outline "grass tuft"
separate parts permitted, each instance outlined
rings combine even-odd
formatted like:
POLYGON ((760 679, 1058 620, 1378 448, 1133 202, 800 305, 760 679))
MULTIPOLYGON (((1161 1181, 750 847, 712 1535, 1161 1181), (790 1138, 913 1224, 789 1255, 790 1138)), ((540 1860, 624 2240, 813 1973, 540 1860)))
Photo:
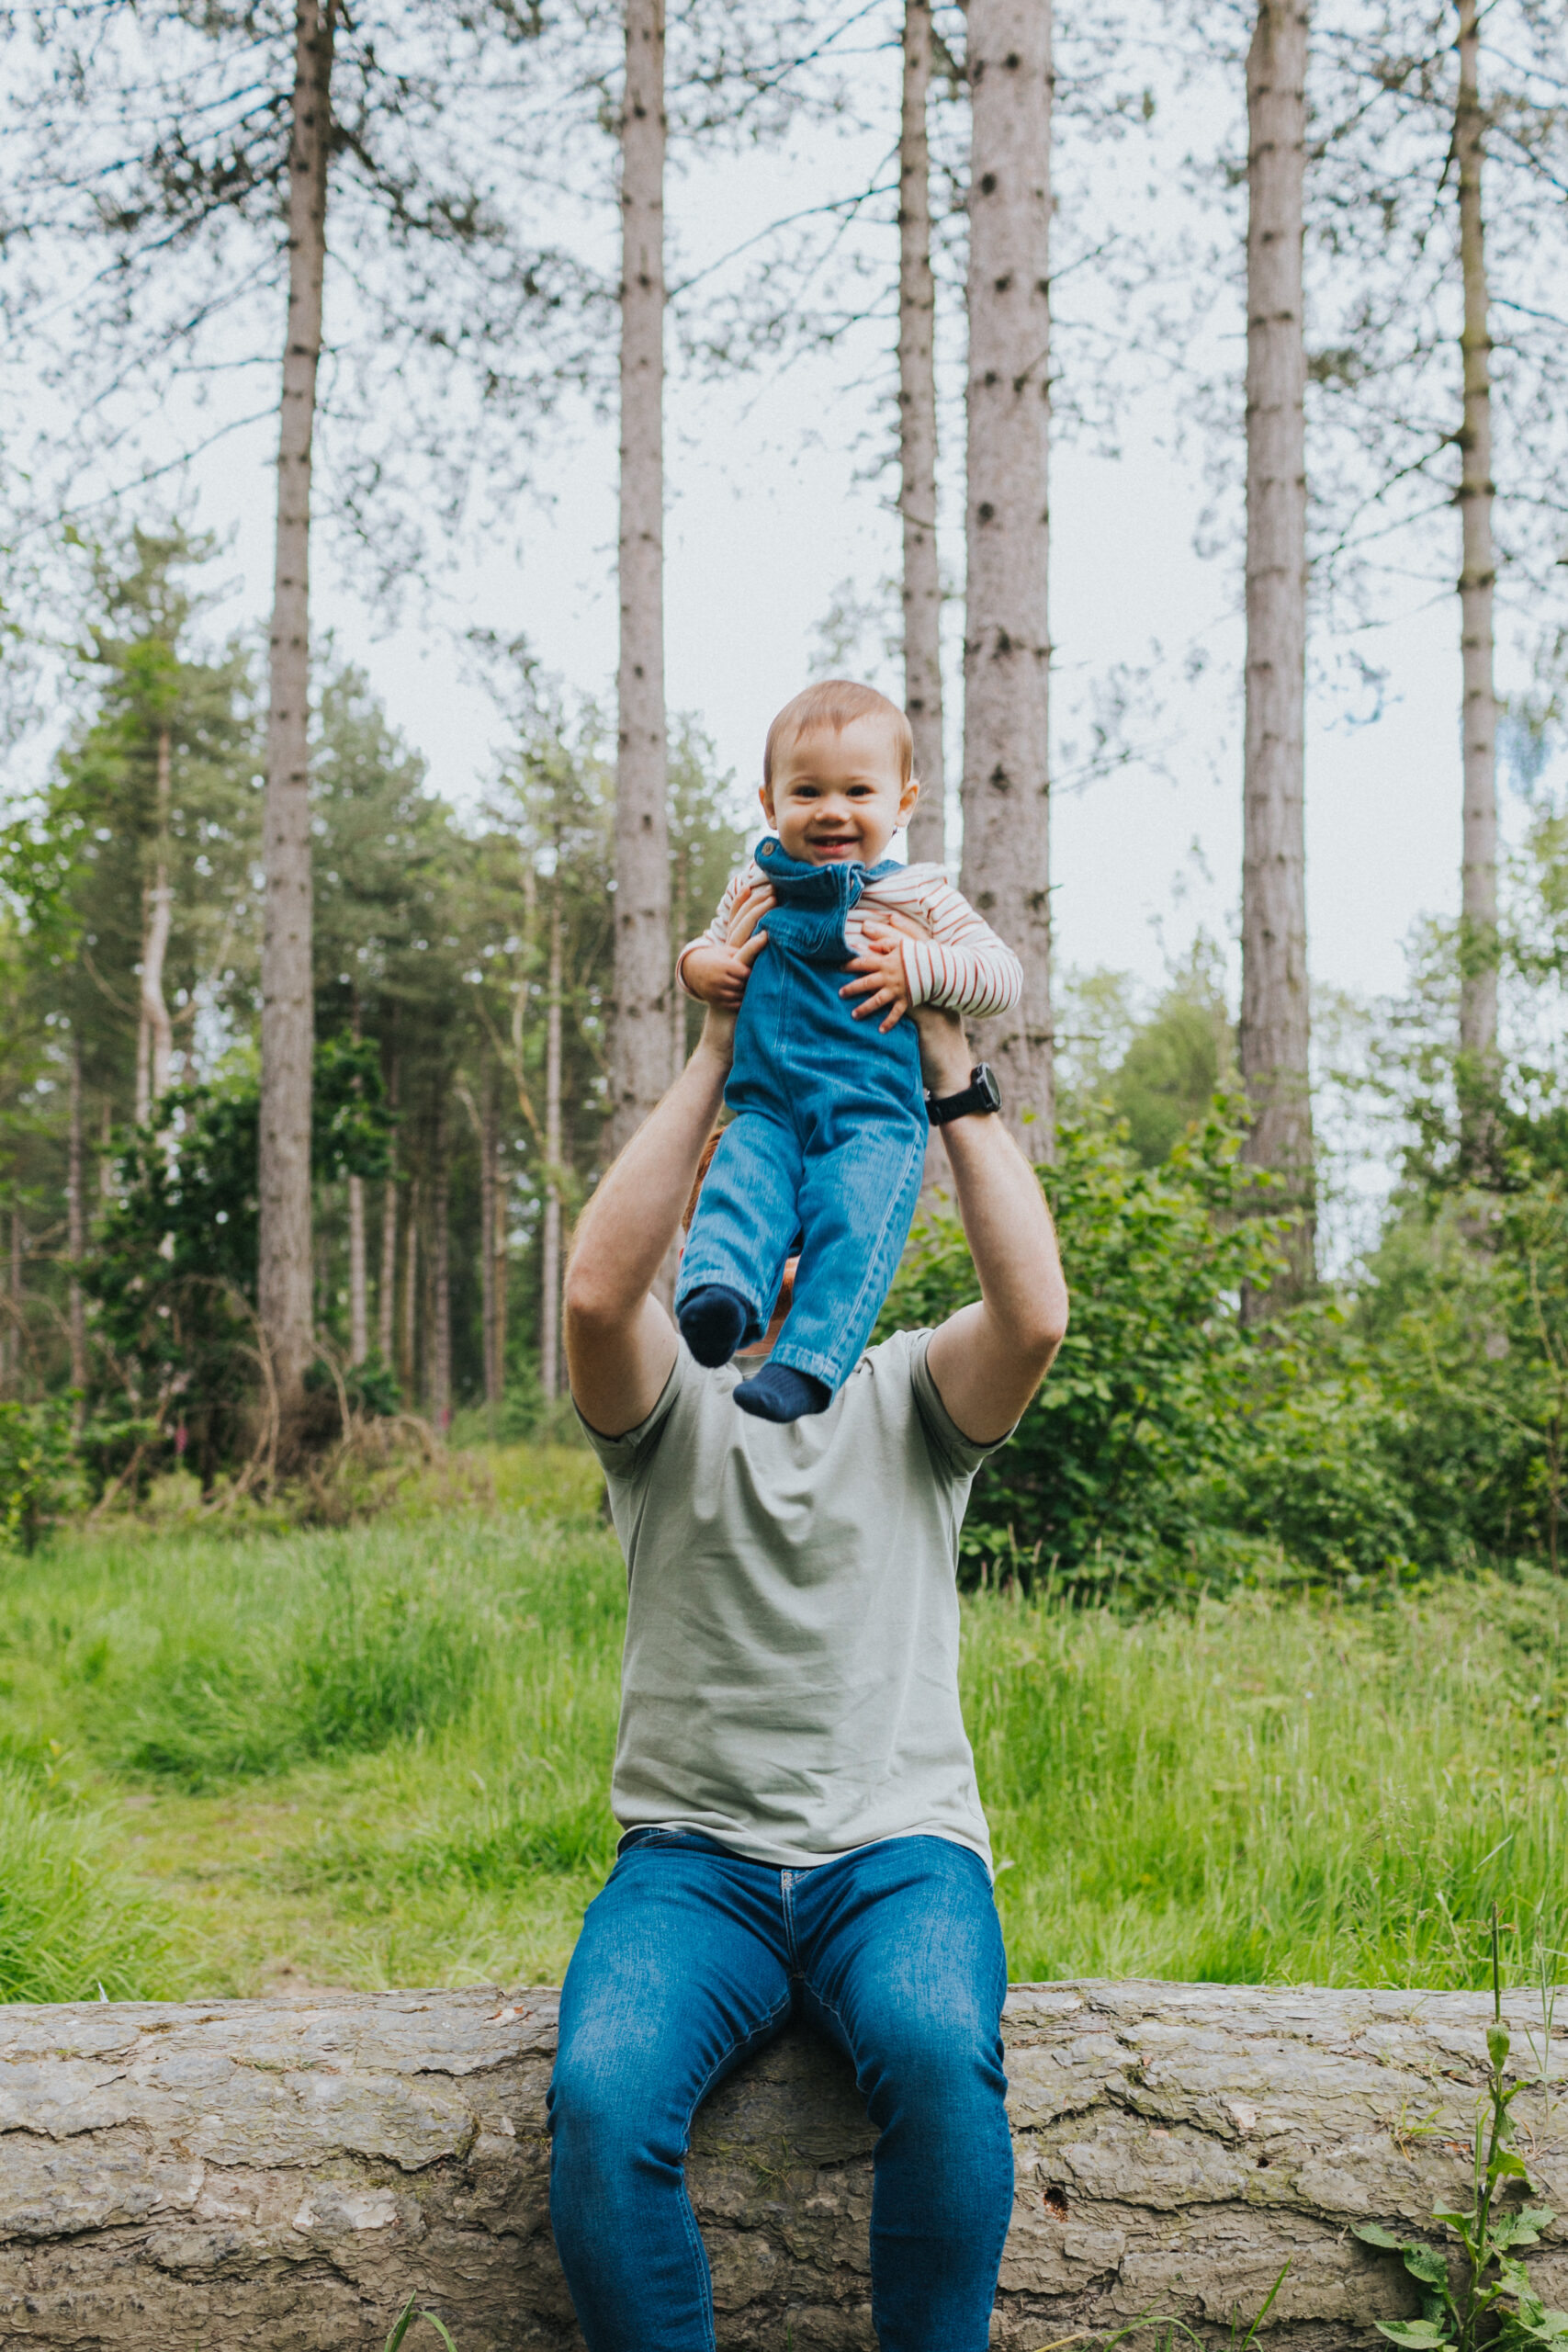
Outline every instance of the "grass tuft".
POLYGON ((42 2003, 168 1996, 178 1985, 164 1923, 144 1893, 113 1860, 111 1826, 99 1815, 51 1801, 32 1776, 13 1767, 0 1769, 0 2002, 42 2003))

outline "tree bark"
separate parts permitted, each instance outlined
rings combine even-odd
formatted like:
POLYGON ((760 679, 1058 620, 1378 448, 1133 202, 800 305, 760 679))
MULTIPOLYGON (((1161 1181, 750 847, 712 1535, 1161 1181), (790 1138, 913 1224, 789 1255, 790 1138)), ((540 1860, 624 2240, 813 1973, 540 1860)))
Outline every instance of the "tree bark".
POLYGON ((84 1183, 83 1075, 80 1035, 73 1023, 71 1037, 66 1203, 67 1212, 67 1250, 70 1264, 68 1289, 68 1324, 72 1387, 78 1393, 73 1409, 73 1425, 79 1429, 85 1417, 88 1365, 86 1343, 85 1295, 78 1272, 85 1253, 86 1225, 84 1183))
POLYGON ((348 1227, 350 1328, 350 1363, 356 1366, 365 1363, 368 1353, 367 1279, 365 1185, 362 1177, 351 1173, 346 1180, 348 1227))
POLYGON ((622 215, 618 739, 614 971, 615 1001, 611 1059, 611 1142, 617 1151, 665 1091, 671 987, 662 544, 663 496, 662 422, 664 310, 663 187, 666 131, 664 85, 665 0, 626 0, 626 79, 622 119, 622 215))
POLYGON ((1051 1153, 1054 1115, 1049 871, 1047 494, 1052 28, 1050 0, 970 0, 968 35, 973 129, 969 210, 965 680, 963 886, 968 898, 1020 955, 1025 981, 1018 1012, 975 1026, 976 1038, 1000 1078, 1006 1118, 1035 1160, 1051 1153))
POLYGON ((444 1434, 449 1427, 451 1415, 451 1358, 449 1224, 449 1182, 446 1104, 444 1098, 438 1108, 434 1137, 434 1168, 431 1190, 429 1368, 428 1390, 430 1417, 436 1430, 444 1434))
MULTIPOLYGON (((8 2128, 0 2182, 0 2352, 48 2345, 85 2352, 378 2352, 409 2294, 441 2315, 463 2352, 581 2346, 548 2230, 545 2096, 556 2043, 557 1995, 482 1989, 171 2005, 89 2004, 0 2009, 0 2113, 8 2128)), ((1031 2352, 1080 2330, 1110 2335, 1146 2313, 1175 2315, 1216 2346, 1238 2341, 1289 2262, 1259 2340, 1301 2352, 1377 2346, 1376 2322, 1417 2315, 1416 2290, 1395 2259, 1355 2241, 1352 2225, 1373 2219, 1438 2245, 1433 2205, 1468 2202, 1469 2143, 1484 2069, 1489 1996, 1066 1983, 1012 1989, 1003 2023, 1017 2187, 991 2339, 997 2352, 1031 2352)), ((687 2177, 712 2266, 718 2342, 728 2352, 795 2344, 836 2352, 872 2345, 866 2250, 873 2138, 848 2066, 822 2040, 795 2030, 719 2087, 696 2116, 687 2177)), ((1563 2098, 1568 2052, 1562 2002, 1550 2052, 1556 2102, 1528 2086, 1516 2101, 1540 2204, 1568 2211, 1563 2098)), ((1526 2262, 1547 2304, 1568 2302, 1568 2223, 1560 2218, 1526 2262)), ((1539 2005, 1517 1994, 1505 2001, 1521 2075, 1533 2084, 1526 2030, 1541 2041, 1539 2005)))
POLYGON ((482 1352, 488 1433, 492 1443, 497 1434, 497 1416, 501 1401, 498 1340, 498 1270, 496 1261, 498 1125, 494 1065, 487 1061, 482 1074, 479 1097, 480 1272, 482 1311, 482 1352))
POLYGON ((541 1239, 539 1329, 539 1372, 541 1390, 547 1401, 553 1404, 558 1394, 558 1346, 561 1279, 561 1195, 562 1113, 561 1091, 562 944, 558 878, 551 905, 547 1011, 544 1202, 541 1239))
POLYGON ((23 1278, 24 1230, 21 1211, 13 1204, 9 1223, 8 1312, 4 1338, 4 1350, 0 1353, 0 1372, 4 1372, 6 1387, 13 1396, 20 1397, 22 1387, 23 1347, 23 1278))
POLYGON ((415 1395, 418 1368, 417 1334, 420 1185, 417 1176, 411 1182, 405 1248, 402 1331, 400 1357, 400 1377, 405 1392, 411 1397, 415 1395))
MULTIPOLYGON (((378 1351, 381 1363, 389 1369, 394 1363, 394 1339, 398 1225, 398 1184, 395 1129, 388 1174, 382 1188, 379 1277, 378 1294, 378 1351)), ((388 1085, 388 1104, 395 1115, 398 1101, 399 1066, 395 1051, 391 1057, 388 1085)))
POLYGON ((173 897, 168 866, 168 831, 172 793, 172 740, 169 727, 159 729, 156 754, 155 797, 155 861, 153 880, 144 892, 136 1075, 136 1119, 139 1125, 145 1124, 152 1107, 170 1086, 174 1031, 164 994, 163 978, 172 925, 173 897))
POLYGON ((1247 637, 1244 777, 1243 970, 1239 1063, 1253 1114, 1245 1157, 1281 1179, 1285 1202, 1303 1217, 1290 1246, 1290 1269, 1271 1291, 1248 1299, 1249 1314, 1263 1314, 1298 1295, 1314 1277, 1314 1206, 1304 865, 1304 687, 1306 585, 1303 266, 1308 28, 1307 0, 1259 0, 1247 62, 1248 163, 1247 434, 1247 637))
POLYGON ((1462 907, 1461 941, 1460 1083, 1462 1151, 1472 1173, 1483 1177, 1492 1171, 1496 1138, 1498 952, 1496 870, 1495 696, 1494 672, 1494 550, 1489 300, 1483 189, 1485 119, 1479 93, 1478 39, 1479 0, 1459 0, 1459 85, 1454 133, 1463 300, 1461 470, 1459 496, 1463 552, 1459 586, 1461 611, 1463 783, 1462 907))
POLYGON ((942 680, 941 667, 941 592, 937 537, 937 419, 934 356, 935 288, 931 265, 927 107, 932 60, 931 0, 906 0, 903 23, 903 74, 899 164, 900 277, 898 343, 902 543, 902 596, 906 706, 914 739, 914 768, 921 791, 908 831, 909 861, 944 861, 946 852, 942 680))
POLYGON ((493 1188, 493 1223, 490 1241, 493 1268, 494 1322, 493 1327, 494 1373, 494 1397, 498 1411, 504 1403, 506 1380, 507 1301, 510 1260, 507 1175, 500 1156, 498 1111, 497 1156, 493 1188))
POLYGON ((296 56, 288 192, 288 304, 282 379, 267 767, 264 816, 265 920, 262 960, 259 1305, 284 1411, 296 1408, 313 1349, 310 1306, 310 1115, 313 1035, 312 912, 309 784, 309 549, 313 427, 321 334, 334 0, 296 0, 296 56))

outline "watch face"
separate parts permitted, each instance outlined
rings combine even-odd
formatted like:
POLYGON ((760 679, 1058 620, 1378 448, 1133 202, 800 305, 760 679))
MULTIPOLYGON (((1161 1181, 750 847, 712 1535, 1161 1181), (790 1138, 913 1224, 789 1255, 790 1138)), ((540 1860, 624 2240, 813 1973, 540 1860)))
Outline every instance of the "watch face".
POLYGON ((999 1087, 994 1073, 988 1065, 982 1063, 974 1069, 971 1082, 987 1110, 994 1113, 1001 1109, 1001 1096, 999 1087))

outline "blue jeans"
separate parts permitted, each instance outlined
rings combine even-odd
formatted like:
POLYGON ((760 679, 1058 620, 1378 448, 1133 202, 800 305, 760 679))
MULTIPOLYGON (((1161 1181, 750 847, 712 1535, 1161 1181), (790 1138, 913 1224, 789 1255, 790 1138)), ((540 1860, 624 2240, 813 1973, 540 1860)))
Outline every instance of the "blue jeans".
POLYGON ((1000 1929, 985 1867, 970 1850, 930 1836, 892 1839, 808 1870, 782 1870, 738 1856, 694 1832, 634 1831, 604 1890, 590 1907, 562 1990, 558 2053, 550 2091, 551 2214, 556 2242, 589 2352, 712 2352, 716 2343, 707 2264, 682 2171, 692 2117, 706 2092, 799 2015, 810 2020, 850 2057, 877 2139, 871 2227, 873 2314, 883 2352, 984 2352, 1011 2201, 1013 2175, 999 2027, 1007 1977, 1000 1929))
POLYGON ((800 1253, 793 1305, 772 1357, 839 1388, 864 1350, 897 1265, 918 1200, 929 1133, 915 1025, 909 1017, 885 1035, 874 1018, 855 1022, 852 999, 840 998, 849 952, 842 923, 870 877, 860 864, 811 867, 790 858, 774 841, 762 842, 757 855, 780 899, 761 923, 770 943, 750 975, 737 1023, 734 1061, 724 1099, 738 1115, 728 1127, 705 1181, 680 1269, 676 1309, 699 1287, 717 1283, 739 1295, 750 1309, 743 1346, 766 1330, 792 1246, 800 1253))

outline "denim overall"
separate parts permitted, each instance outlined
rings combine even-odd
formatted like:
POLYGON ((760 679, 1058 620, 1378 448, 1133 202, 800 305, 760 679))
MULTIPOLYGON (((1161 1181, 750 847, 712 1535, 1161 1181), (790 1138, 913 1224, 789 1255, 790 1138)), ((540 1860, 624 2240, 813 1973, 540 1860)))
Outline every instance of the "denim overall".
POLYGON ((737 1115, 723 1135, 704 1185, 681 1264, 676 1309, 701 1285, 722 1283, 745 1299, 751 1314, 742 1346, 761 1336, 771 1317, 788 1254, 800 1253, 792 1307, 772 1357, 839 1388, 861 1357, 896 1271, 919 1195, 929 1132, 915 1023, 908 1016, 887 1034, 852 1013, 857 1000, 840 997, 850 956, 843 922, 869 881, 899 870, 895 861, 807 865, 768 838, 755 855, 779 902, 759 925, 770 943, 750 969, 737 1023, 733 1067, 724 1099, 737 1115))

